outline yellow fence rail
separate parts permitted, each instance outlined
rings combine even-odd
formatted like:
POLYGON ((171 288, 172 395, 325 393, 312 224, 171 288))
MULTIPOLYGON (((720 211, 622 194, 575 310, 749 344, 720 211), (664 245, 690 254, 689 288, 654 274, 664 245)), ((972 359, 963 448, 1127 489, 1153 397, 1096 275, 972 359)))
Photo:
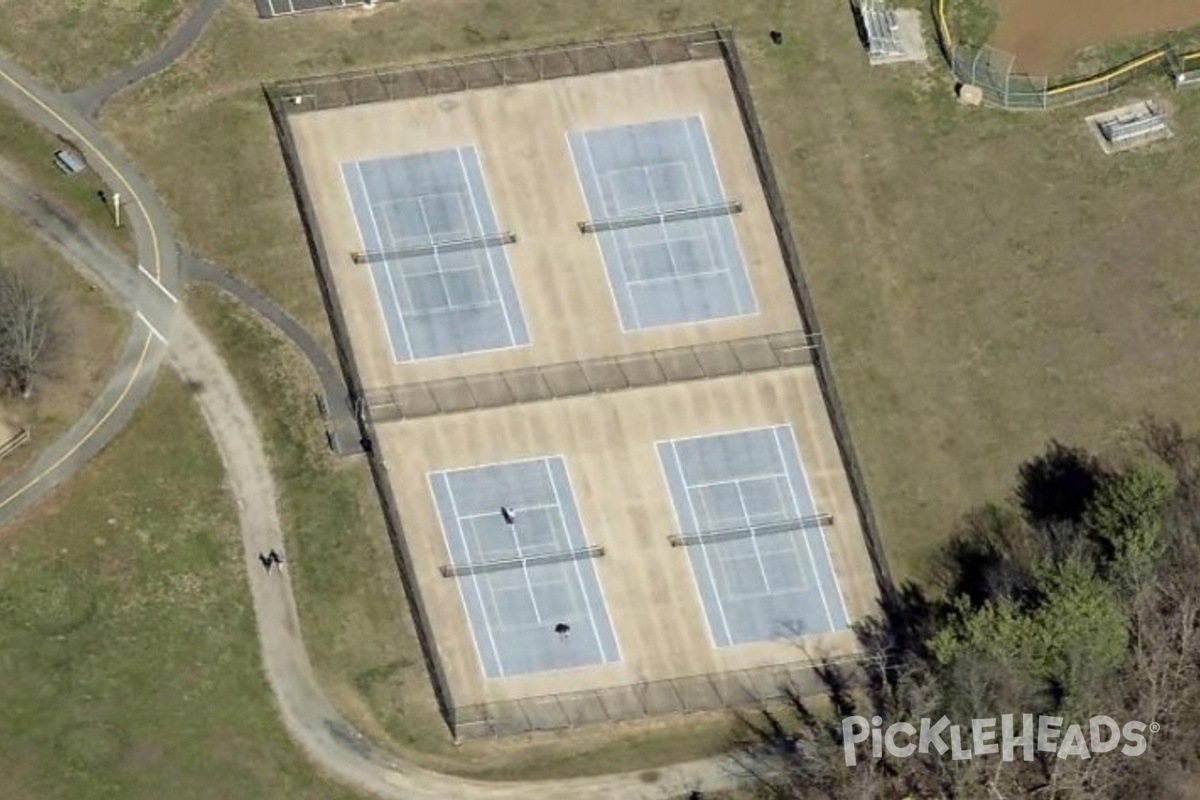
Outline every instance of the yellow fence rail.
POLYGON ((1069 92, 1088 88, 1112 81, 1135 71, 1140 68, 1162 60, 1169 53, 1169 48, 1164 46, 1137 57, 1117 66, 1087 78, 1076 80, 1047 89, 1047 96, 1054 96, 1069 92))
POLYGON ((1046 78, 1010 72, 1014 57, 986 46, 979 50, 972 50, 956 44, 953 32, 947 13, 948 0, 932 0, 931 8, 941 49, 956 79, 963 83, 974 83, 984 89, 984 98, 989 104, 1006 108, 1045 108, 1076 102, 1109 93, 1141 71, 1160 68, 1174 80, 1176 86, 1200 85, 1200 49, 1180 54, 1171 45, 1163 45, 1093 75, 1049 86, 1046 78))

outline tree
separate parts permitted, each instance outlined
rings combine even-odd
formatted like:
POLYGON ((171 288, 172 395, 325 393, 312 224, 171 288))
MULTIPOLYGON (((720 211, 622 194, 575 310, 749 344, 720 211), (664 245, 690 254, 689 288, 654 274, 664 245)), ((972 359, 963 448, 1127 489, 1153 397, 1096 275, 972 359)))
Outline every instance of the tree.
POLYGON ((18 392, 26 399, 32 394, 34 378, 44 372, 56 351, 59 339, 59 317, 58 308, 45 284, 33 278, 26 272, 10 268, 0 268, 0 374, 9 390, 18 392))
POLYGON ((1101 483, 1084 515, 1083 521, 1093 535, 1108 549, 1108 570, 1121 580, 1135 582, 1147 574, 1160 551, 1160 537, 1164 508, 1175 492, 1177 481, 1165 465, 1157 462, 1142 462, 1108 478, 1101 483))
POLYGON ((879 616, 860 625, 857 631, 867 658, 855 671, 825 670, 833 710, 822 715, 796 696, 785 707, 745 720, 755 746, 746 755, 765 797, 781 800, 887 797, 1088 800, 1183 798, 1200 769, 1200 568, 1200 436, 1188 436, 1176 425, 1148 422, 1143 430, 1146 456, 1116 467, 1085 451, 1053 442, 1045 453, 1022 466, 1011 503, 989 505, 967 517, 961 534, 946 549, 939 581, 929 594, 911 584, 889 595, 879 616), (860 758, 852 768, 843 759, 842 718, 879 716, 883 725, 946 717, 958 723, 1008 713, 1055 716, 1084 727, 1097 715, 1161 726, 1144 755, 1132 759, 1111 751, 1080 760, 1038 751, 1032 761, 1005 761, 992 754, 956 761, 933 752, 905 757, 860 758))

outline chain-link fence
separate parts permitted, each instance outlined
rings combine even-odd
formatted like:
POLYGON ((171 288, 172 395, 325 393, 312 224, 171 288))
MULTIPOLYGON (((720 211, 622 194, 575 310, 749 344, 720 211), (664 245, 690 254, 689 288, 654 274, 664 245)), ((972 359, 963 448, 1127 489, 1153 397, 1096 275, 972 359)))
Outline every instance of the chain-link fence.
POLYGON ((457 412, 738 374, 810 363, 820 338, 801 331, 789 332, 639 353, 625 356, 599 358, 370 389, 362 393, 363 405, 376 422, 457 412))
POLYGON ((946 16, 946 0, 933 0, 932 8, 939 45, 957 83, 979 87, 984 101, 990 105, 1010 109, 1042 109, 1071 104, 1107 94, 1144 75, 1165 72, 1179 86, 1200 84, 1200 53, 1177 54, 1170 46, 1163 46, 1137 56, 1089 77, 1062 81, 1052 86, 1049 77, 1030 75, 1014 71, 1015 56, 988 44, 978 48, 967 47, 956 43, 946 16))
POLYGON ((550 47, 517 52, 351 72, 280 82, 268 87, 268 93, 286 101, 290 113, 342 107, 366 103, 405 99, 478 89, 689 61, 720 58, 722 31, 713 27, 550 47))
MULTIPOLYGON (((593 723, 625 721, 663 714, 752 706, 795 693, 805 696, 820 693, 825 689, 812 660, 802 663, 701 675, 575 692, 514 699, 451 708, 451 726, 457 739, 468 739, 574 727, 593 723)), ((820 661, 821 666, 833 664, 854 665, 857 660, 848 658, 840 661, 820 661)))
POLYGON ((1172 52, 1168 54, 1168 67, 1177 88, 1200 86, 1200 51, 1179 54, 1172 52))
POLYGON ((950 51, 950 65, 956 80, 961 83, 978 87, 983 93, 984 100, 990 104, 1006 108, 1045 108, 1048 80, 1043 76, 1032 76, 1013 72, 1015 56, 991 46, 985 46, 977 50, 954 46, 950 51))
MULTIPOLYGON (((524 82, 595 72, 713 58, 724 59, 743 125, 748 135, 793 290, 806 330, 819 331, 780 194, 731 31, 717 27, 613 40, 289 82, 264 87, 333 327, 337 349, 352 397, 366 401, 320 229, 287 119, 298 111, 524 82)), ((387 465, 370 444, 377 436, 376 424, 404 412, 405 397, 391 398, 385 390, 374 413, 360 415, 371 470, 388 525, 388 530, 441 710, 458 736, 479 736, 657 714, 741 705, 779 696, 786 685, 803 692, 820 690, 811 667, 777 667, 638 684, 634 686, 472 706, 455 705, 432 638, 429 616, 411 570, 412 561, 387 465)), ((817 337, 796 332, 790 346, 785 333, 768 346, 721 343, 710 357, 656 353, 639 366, 624 362, 614 371, 598 362, 572 383, 554 382, 555 387, 595 387, 605 374, 614 385, 632 384, 641 375, 684 376, 704 370, 717 375, 737 364, 737 371, 812 362, 815 368, 867 539, 868 548, 883 592, 890 592, 892 585, 879 536, 827 353, 817 337), (725 348, 725 358, 714 355, 725 348)), ((425 409, 441 403, 424 398, 425 409)), ((552 385, 543 373, 543 388, 552 385)))

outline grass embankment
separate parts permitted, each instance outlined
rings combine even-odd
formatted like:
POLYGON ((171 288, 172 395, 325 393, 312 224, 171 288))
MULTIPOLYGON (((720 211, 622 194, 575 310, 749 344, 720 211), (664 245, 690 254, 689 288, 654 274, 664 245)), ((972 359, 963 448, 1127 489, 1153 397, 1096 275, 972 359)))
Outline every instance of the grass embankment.
POLYGON ((0 47, 45 81, 64 89, 74 89, 98 80, 149 55, 160 45, 174 25, 197 0, 54 0, 50 2, 30 2, 26 0, 0 0, 0 47))
POLYGON ((135 800, 238 798, 346 800, 353 796, 316 775, 282 730, 261 668, 240 543, 220 461, 187 389, 173 377, 163 377, 128 429, 66 486, 0 534, 0 728, 0 767, 6 800, 117 798, 135 800))
POLYGON ((101 291, 97 290, 53 249, 35 236, 19 217, 0 205, 0 268, 17 269, 46 286, 58 311, 59 344, 47 362, 47 374, 36 379, 32 396, 27 399, 16 396, 0 398, 0 418, 13 433, 23 428, 31 432, 30 441, 0 462, 0 480, 6 478, 27 462, 78 418, 97 395, 107 380, 122 345, 127 326, 122 314, 101 291))
MULTIPOLYGON (((327 331, 311 266, 259 87, 261 81, 332 70, 717 20, 734 24, 826 336, 893 565, 901 576, 921 576, 930 556, 970 508, 1004 493, 1014 466, 1053 436, 1102 450, 1122 437, 1146 410, 1197 422, 1189 387, 1200 381, 1200 363, 1192 355, 1200 324, 1190 267, 1200 228, 1185 221, 1200 184, 1196 161, 1200 97, 1173 95, 1177 138, 1148 152, 1109 160, 1100 155, 1079 119, 1089 106, 1035 115, 958 108, 946 72, 937 63, 872 70, 866 65, 845 3, 605 1, 582 15, 547 13, 553 4, 517 0, 447 3, 419 1, 382 7, 372 14, 328 13, 257 25, 247 4, 227 5, 204 42, 177 67, 118 98, 106 119, 163 192, 189 245, 271 294, 316 331, 327 331), (785 31, 785 45, 772 48, 764 34, 771 27, 785 31)), ((292 435, 314 454, 301 455, 281 440, 271 446, 285 484, 285 511, 297 553, 300 602, 314 657, 337 701, 401 746, 425 746, 447 762, 429 695, 414 643, 394 627, 409 624, 365 469, 356 462, 333 465, 320 455, 319 426, 289 412, 292 435), (293 477, 318 498, 338 484, 331 514, 287 488, 293 477)), ((304 392, 285 404, 280 386, 296 378, 295 366, 271 365, 260 350, 245 345, 230 359, 256 401, 268 432, 274 424, 260 409, 273 407, 315 415, 304 392), (254 367, 279 376, 268 391, 252 388, 254 367)), ((452 763, 479 765, 464 749, 452 763)))
POLYGON ((373 486, 361 459, 338 460, 328 452, 315 402, 316 379, 295 350, 252 315, 212 289, 192 291, 189 305, 213 336, 256 413, 280 487, 282 516, 306 642, 326 690, 362 729, 428 766, 445 771, 489 778, 549 778, 652 768, 725 750, 732 726, 724 714, 713 714, 588 729, 569 735, 550 734, 468 743, 455 748, 439 713, 373 486))
POLYGON ((1102 448, 1148 410, 1196 420, 1187 387, 1200 377, 1189 343, 1200 334, 1200 306, 1192 301, 1190 265, 1200 227, 1181 223, 1200 185, 1195 142, 1200 103, 1194 95, 1173 95, 1177 137, 1151 152, 1114 160, 1101 157, 1079 119, 1084 107, 1031 116, 957 108, 946 72, 937 64, 869 69, 845 3, 789 5, 768 0, 740 3, 607 0, 582 17, 546 13, 547 4, 516 0, 453 3, 415 2, 382 7, 372 14, 320 14, 259 26, 242 5, 227 6, 198 48, 176 68, 119 98, 109 119, 177 213, 178 227, 192 245, 269 293, 317 331, 328 330, 299 223, 259 88, 260 81, 354 67, 717 20, 734 24, 778 173, 892 559, 900 575, 920 575, 926 560, 967 509, 1002 492, 1014 465, 1052 436, 1102 448), (764 34, 771 27, 785 31, 785 46, 771 47, 764 34))
POLYGON ((96 232, 117 251, 133 256, 136 250, 130 227, 115 228, 110 208, 100 194, 106 187, 93 170, 75 175, 65 175, 54 165, 54 152, 66 145, 78 150, 77 144, 60 139, 23 118, 9 105, 0 101, 0 158, 22 175, 24 181, 67 211, 76 219, 96 232))

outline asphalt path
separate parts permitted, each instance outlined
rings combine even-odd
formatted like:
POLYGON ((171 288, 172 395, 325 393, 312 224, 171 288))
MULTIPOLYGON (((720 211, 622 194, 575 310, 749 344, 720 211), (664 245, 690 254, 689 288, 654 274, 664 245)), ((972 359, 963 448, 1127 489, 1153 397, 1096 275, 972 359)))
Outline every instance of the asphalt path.
POLYGON ((6 57, 0 55, 0 97, 32 121, 76 147, 113 193, 120 193, 124 218, 133 231, 137 247, 137 265, 114 254, 35 194, 13 182, 11 172, 2 187, 5 201, 47 238, 73 241, 79 248, 72 257, 91 268, 98 282, 116 293, 133 314, 133 330, 110 379, 95 402, 64 435, 44 449, 34 462, 0 485, 0 524, 14 517, 72 475, 122 429, 151 388, 173 328, 181 282, 176 247, 166 211, 124 154, 61 94, 40 83, 6 57))
POLYGON ((163 47, 144 60, 88 86, 68 94, 69 101, 86 116, 94 118, 104 102, 117 92, 168 67, 188 51, 199 38, 211 20, 224 4, 224 0, 201 0, 200 4, 179 26, 163 47))
MULTIPOLYGON (((0 176, 0 201, 21 214, 42 237, 83 266, 133 314, 134 328, 109 382, 89 411, 31 466, 0 486, 0 522, 7 521, 67 478, 119 432, 149 390, 165 357, 179 374, 197 387, 196 399, 222 456, 237 506, 264 667, 285 727, 317 766, 362 790, 390 800, 555 800, 655 800, 682 795, 697 788, 711 790, 733 786, 741 774, 729 759, 710 759, 653 770, 569 780, 532 782, 484 782, 435 773, 381 748, 359 733, 334 707, 317 682, 302 636, 289 570, 264 574, 256 555, 284 542, 276 505, 277 490, 257 424, 215 347, 175 303, 181 288, 180 260, 165 209, 125 155, 88 120, 105 97, 128 83, 131 75, 153 74, 189 48, 221 3, 204 0, 197 12, 201 22, 186 21, 166 47, 174 54, 164 60, 156 54, 145 68, 124 71, 124 78, 102 82, 105 91, 82 90, 71 99, 41 84, 8 59, 0 56, 0 96, 31 120, 76 146, 113 192, 122 193, 124 214, 136 237, 139 264, 128 263, 18 181, 0 176)), ((318 357, 319 346, 280 311, 273 321, 302 346, 329 393, 337 388, 327 357, 318 357)), ((201 276, 244 300, 257 294, 212 267, 214 273, 201 276)), ((270 319, 270 300, 247 301, 270 319)))

